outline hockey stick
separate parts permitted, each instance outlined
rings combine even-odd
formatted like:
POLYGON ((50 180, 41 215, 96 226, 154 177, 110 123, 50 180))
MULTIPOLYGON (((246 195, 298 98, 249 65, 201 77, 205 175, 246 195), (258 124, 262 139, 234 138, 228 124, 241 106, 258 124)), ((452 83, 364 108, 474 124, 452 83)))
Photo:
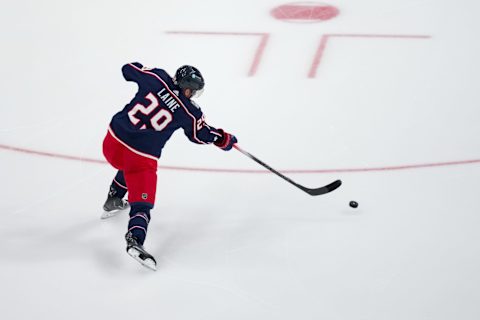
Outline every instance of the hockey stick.
POLYGON ((283 179, 288 182, 307 193, 314 196, 325 194, 335 190, 336 189, 341 186, 342 183, 341 180, 337 180, 325 186, 318 188, 313 189, 307 188, 295 182, 274 169, 265 163, 248 152, 243 150, 235 144, 233 147, 245 155, 277 175, 283 179))

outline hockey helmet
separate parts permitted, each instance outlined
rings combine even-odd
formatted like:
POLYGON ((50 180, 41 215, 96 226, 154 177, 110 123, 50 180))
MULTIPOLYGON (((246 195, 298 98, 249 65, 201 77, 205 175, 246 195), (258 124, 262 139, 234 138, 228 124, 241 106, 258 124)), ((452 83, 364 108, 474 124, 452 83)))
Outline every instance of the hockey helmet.
POLYGON ((198 69, 192 66, 188 65, 184 65, 177 69, 175 76, 175 83, 182 89, 189 89, 193 92, 192 96, 196 97, 200 96, 203 91, 204 85, 205 85, 203 76, 198 69))

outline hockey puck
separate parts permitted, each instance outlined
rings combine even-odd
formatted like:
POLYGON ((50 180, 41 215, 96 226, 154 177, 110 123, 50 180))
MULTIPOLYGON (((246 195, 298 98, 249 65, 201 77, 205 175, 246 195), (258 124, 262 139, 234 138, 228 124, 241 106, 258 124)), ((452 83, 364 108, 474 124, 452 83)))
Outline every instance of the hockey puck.
POLYGON ((358 207, 358 203, 355 201, 350 201, 349 205, 351 206, 349 207, 356 208, 358 207))

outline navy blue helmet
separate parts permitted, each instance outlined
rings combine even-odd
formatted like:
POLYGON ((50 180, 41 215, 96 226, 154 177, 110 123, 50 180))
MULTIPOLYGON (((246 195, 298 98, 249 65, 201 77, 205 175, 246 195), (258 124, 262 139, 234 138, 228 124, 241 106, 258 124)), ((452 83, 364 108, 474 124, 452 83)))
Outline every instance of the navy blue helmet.
POLYGON ((184 65, 177 69, 175 76, 175 80, 177 85, 182 89, 190 89, 195 92, 195 91, 199 91, 203 89, 205 84, 204 79, 202 75, 198 69, 192 66, 188 65, 184 65))

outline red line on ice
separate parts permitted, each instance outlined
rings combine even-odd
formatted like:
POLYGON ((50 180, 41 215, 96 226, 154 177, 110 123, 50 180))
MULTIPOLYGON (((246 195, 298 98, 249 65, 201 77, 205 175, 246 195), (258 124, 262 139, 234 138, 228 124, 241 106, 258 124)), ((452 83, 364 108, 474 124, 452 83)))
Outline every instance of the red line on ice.
POLYGON ((376 38, 399 39, 430 39, 432 36, 424 35, 406 35, 368 34, 325 34, 321 36, 320 42, 314 57, 310 70, 308 74, 308 78, 315 78, 317 71, 319 65, 320 65, 322 58, 327 46, 329 39, 333 37, 354 38, 376 38))
POLYGON ((249 72, 248 75, 251 76, 255 75, 261 60, 264 51, 267 44, 269 38, 269 34, 262 34, 262 37, 259 45, 255 54, 254 60, 251 67, 249 72))
POLYGON ((260 36, 260 41, 256 50, 254 58, 249 70, 248 76, 254 76, 256 73, 262 58, 263 54, 268 42, 269 38, 269 33, 251 32, 214 32, 192 31, 168 31, 165 33, 170 34, 193 35, 201 35, 206 36, 210 35, 219 36, 260 36))
MULTIPOLYGON (((345 173, 368 172, 394 171, 401 170, 408 170, 426 168, 441 167, 465 165, 476 164, 480 164, 480 159, 472 159, 468 160, 465 160, 417 164, 412 164, 392 166, 357 168, 320 169, 299 170, 295 169, 289 170, 279 170, 283 173, 288 174, 309 174, 332 173, 345 173)), ((108 164, 105 160, 94 159, 90 158, 62 154, 35 150, 0 144, 0 149, 27 154, 73 161, 77 161, 101 164, 108 164)), ((159 165, 158 168, 164 170, 218 173, 237 173, 260 174, 270 173, 270 171, 258 169, 259 170, 243 169, 233 169, 190 167, 177 166, 159 165)))

